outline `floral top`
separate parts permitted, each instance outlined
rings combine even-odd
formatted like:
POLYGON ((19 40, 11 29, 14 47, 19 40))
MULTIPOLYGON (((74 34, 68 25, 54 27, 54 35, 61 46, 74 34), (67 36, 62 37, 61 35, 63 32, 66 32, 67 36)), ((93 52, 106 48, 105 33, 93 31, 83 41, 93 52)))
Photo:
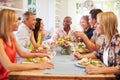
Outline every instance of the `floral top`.
MULTIPOLYGON (((120 34, 115 34, 112 39, 109 45, 108 56, 108 66, 113 66, 117 67, 120 71, 120 34)), ((104 51, 103 53, 106 43, 105 44, 105 39, 102 45, 102 46, 98 52, 95 52, 96 57, 101 58, 99 59, 103 60, 103 55, 104 51)))

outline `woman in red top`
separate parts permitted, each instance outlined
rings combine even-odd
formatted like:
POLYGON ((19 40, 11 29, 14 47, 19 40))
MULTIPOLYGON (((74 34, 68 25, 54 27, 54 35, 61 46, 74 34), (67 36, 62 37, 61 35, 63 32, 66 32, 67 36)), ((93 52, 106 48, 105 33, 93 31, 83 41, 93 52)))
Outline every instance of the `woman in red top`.
POLYGON ((37 54, 39 53, 30 54, 23 52, 19 47, 17 43, 13 34, 13 31, 16 31, 18 28, 18 24, 19 24, 15 11, 7 9, 4 9, 0 11, 0 80, 8 80, 8 73, 11 71, 23 70, 34 69, 41 69, 52 68, 54 67, 52 63, 48 62, 46 62, 39 64, 16 64, 16 53, 17 53, 22 57, 26 58, 35 57, 43 57, 47 56, 48 58, 48 55, 46 54, 37 54))

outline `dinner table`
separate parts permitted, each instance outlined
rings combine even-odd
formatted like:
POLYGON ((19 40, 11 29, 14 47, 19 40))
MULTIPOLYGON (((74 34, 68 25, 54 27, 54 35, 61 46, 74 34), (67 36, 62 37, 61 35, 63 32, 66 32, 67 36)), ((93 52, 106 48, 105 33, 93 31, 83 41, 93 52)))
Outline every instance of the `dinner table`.
POLYGON ((9 73, 9 79, 12 80, 116 80, 115 77, 115 75, 113 74, 87 74, 85 70, 85 67, 80 66, 76 65, 77 60, 74 59, 72 54, 68 55, 61 55, 56 53, 56 57, 55 55, 51 60, 52 61, 54 65, 54 69, 37 70, 30 70, 18 71, 14 71, 9 73))

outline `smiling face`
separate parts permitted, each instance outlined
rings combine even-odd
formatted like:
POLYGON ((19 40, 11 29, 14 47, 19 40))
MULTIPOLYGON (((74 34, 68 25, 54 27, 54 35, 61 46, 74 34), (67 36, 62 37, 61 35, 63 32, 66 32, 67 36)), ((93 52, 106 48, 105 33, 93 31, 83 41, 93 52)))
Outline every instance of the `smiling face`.
POLYGON ((89 25, 85 19, 81 19, 80 24, 83 29, 83 30, 87 30, 89 27, 89 25))
POLYGON ((9 37, 10 39, 11 34, 14 34, 11 32, 18 30, 18 26, 19 24, 18 19, 16 15, 16 12, 13 10, 8 9, 4 9, 0 11, 0 33, 3 37, 1 38, 4 39, 6 41, 8 41, 9 37))
POLYGON ((89 20, 87 14, 86 16, 82 16, 81 21, 80 19, 80 24, 84 31, 88 29, 90 26, 89 21, 88 23, 89 20))
POLYGON ((118 33, 117 26, 118 28, 118 23, 117 16, 112 12, 104 12, 97 15, 97 26, 102 34, 103 34, 110 40, 113 36, 114 34, 118 33))
POLYGON ((34 29, 35 27, 36 22, 36 18, 35 15, 31 15, 33 14, 29 15, 28 19, 26 21, 27 25, 30 29, 34 29))
POLYGON ((36 17, 34 13, 28 11, 24 13, 23 16, 23 21, 26 26, 30 29, 32 30, 35 29, 36 19, 36 17))
POLYGON ((70 27, 71 23, 72 25, 72 21, 71 17, 67 16, 66 18, 65 16, 63 23, 64 27, 70 27))

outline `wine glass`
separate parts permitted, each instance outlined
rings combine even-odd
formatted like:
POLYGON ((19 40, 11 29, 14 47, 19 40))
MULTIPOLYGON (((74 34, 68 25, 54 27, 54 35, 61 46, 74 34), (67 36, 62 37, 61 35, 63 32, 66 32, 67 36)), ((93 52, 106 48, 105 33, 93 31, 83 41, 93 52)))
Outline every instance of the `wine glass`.
POLYGON ((49 48, 48 50, 48 54, 52 59, 55 55, 56 57, 56 50, 55 52, 54 48, 49 48))

